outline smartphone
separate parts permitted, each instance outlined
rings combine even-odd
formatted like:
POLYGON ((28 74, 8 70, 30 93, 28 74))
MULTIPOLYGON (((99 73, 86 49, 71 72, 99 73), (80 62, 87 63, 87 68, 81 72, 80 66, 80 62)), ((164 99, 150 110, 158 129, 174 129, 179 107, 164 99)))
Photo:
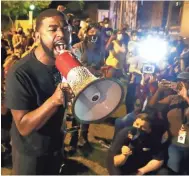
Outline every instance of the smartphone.
POLYGON ((170 82, 170 88, 176 91, 181 91, 182 87, 182 84, 179 82, 170 82))
POLYGON ((151 64, 144 64, 142 69, 142 73, 147 73, 151 74, 154 73, 155 69, 155 66, 151 64))

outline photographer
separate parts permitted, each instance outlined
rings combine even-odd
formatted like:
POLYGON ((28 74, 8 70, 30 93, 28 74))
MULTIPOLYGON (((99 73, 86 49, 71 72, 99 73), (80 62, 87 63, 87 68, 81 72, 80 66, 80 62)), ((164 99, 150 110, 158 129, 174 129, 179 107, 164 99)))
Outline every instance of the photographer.
POLYGON ((173 173, 180 174, 188 174, 189 172, 188 171, 187 164, 189 160, 189 114, 187 113, 189 105, 188 88, 189 90, 189 73, 187 72, 183 72, 178 75, 177 80, 178 78, 178 82, 177 84, 169 82, 170 81, 163 81, 159 84, 159 88, 155 94, 150 100, 148 105, 152 107, 155 107, 161 109, 161 111, 167 109, 167 117, 169 124, 169 128, 170 138, 171 136, 170 144, 168 150, 168 157, 169 157, 167 165, 173 171, 172 175, 173 173), (160 100, 160 96, 166 91, 170 88, 178 92, 177 93, 176 95, 170 95, 160 100))
POLYGON ((158 170, 163 165, 164 159, 163 157, 164 155, 163 149, 161 145, 160 138, 154 138, 153 131, 153 126, 150 113, 140 113, 134 122, 132 127, 127 127, 123 129, 117 134, 109 151, 108 156, 108 168, 109 174, 114 175, 118 175, 125 174, 123 175, 133 174, 142 175, 151 173, 158 170))

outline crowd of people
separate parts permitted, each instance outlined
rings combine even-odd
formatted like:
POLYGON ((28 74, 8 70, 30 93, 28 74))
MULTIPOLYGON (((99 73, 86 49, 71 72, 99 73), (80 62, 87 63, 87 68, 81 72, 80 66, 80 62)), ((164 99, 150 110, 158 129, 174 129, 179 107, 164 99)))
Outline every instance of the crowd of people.
MULTIPOLYGON (((55 66, 55 59, 58 53, 54 44, 58 42, 63 44, 64 49, 70 50, 75 57, 97 77, 113 78, 120 81, 124 89, 124 96, 123 101, 116 111, 110 117, 115 117, 115 131, 111 143, 108 147, 107 169, 110 175, 126 175, 135 174, 139 175, 152 174, 161 174, 165 175, 182 174, 189 174, 188 166, 189 158, 189 48, 180 36, 178 40, 172 40, 167 34, 166 38, 172 47, 166 56, 166 66, 154 65, 154 72, 144 72, 142 63, 136 59, 138 57, 137 44, 142 40, 143 34, 139 31, 128 32, 128 29, 124 27, 122 29, 114 30, 110 27, 111 20, 106 18, 101 22, 96 22, 88 18, 85 20, 81 20, 71 15, 65 15, 62 11, 60 7, 56 9, 49 9, 40 13, 36 20, 36 26, 35 31, 28 29, 28 34, 24 33, 21 26, 15 31, 10 31, 3 34, 1 39, 2 97, 1 113, 2 115, 2 143, 4 147, 12 149, 13 172, 17 175, 40 174, 58 174, 63 159, 61 152, 64 136, 62 127, 62 123, 65 111, 63 89, 69 89, 69 85, 62 83, 62 78, 55 66), (11 138, 8 134, 11 127, 11 138), (12 127, 9 126, 12 121, 12 127)), ((77 147, 91 146, 88 140, 89 124, 80 124, 73 116, 72 120, 72 127, 80 126, 80 130, 72 133, 69 150, 73 153, 77 151, 77 147)), ((73 115, 70 111, 69 116, 73 115)))

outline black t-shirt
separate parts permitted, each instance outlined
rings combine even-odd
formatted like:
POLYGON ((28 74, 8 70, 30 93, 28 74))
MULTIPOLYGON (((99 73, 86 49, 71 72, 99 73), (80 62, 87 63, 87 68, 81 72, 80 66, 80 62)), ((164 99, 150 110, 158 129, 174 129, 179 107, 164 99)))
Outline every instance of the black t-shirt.
POLYGON ((149 135, 143 140, 137 143, 132 150, 134 152, 129 157, 123 166, 117 167, 114 166, 113 161, 114 156, 118 155, 122 153, 121 150, 124 145, 128 147, 131 143, 131 141, 128 137, 128 133, 134 128, 132 127, 127 127, 123 129, 117 134, 117 135, 108 153, 108 161, 107 161, 109 173, 114 175, 115 174, 117 175, 124 174, 124 175, 136 173, 138 169, 146 165, 151 159, 163 160, 164 156, 163 148, 162 147, 160 141, 153 137, 152 136, 154 135, 149 135))
MULTIPOLYGON (((24 58, 12 67, 7 76, 6 85, 6 104, 9 109, 18 110, 27 110, 32 111, 41 106, 54 92, 56 88, 57 83, 61 81, 61 77, 57 69, 53 66, 48 66, 43 64, 35 58, 34 51, 33 51, 24 58)), ((25 137, 21 136, 13 120, 11 132, 12 134, 12 141, 18 151, 34 156, 34 155, 38 156, 48 152, 52 152, 60 149, 63 141, 62 142, 61 126, 64 113, 64 109, 63 106, 60 106, 56 113, 50 118, 42 128, 37 131, 33 131, 32 133, 25 137)))

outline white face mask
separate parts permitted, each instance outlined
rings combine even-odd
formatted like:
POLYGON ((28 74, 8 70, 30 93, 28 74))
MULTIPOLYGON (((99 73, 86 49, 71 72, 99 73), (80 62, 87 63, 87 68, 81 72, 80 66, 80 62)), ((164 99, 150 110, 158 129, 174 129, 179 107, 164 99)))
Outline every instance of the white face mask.
POLYGON ((119 41, 123 39, 123 35, 121 34, 117 34, 117 40, 119 40, 119 41))
POLYGON ((107 28, 109 27, 109 24, 105 24, 104 27, 107 28))

